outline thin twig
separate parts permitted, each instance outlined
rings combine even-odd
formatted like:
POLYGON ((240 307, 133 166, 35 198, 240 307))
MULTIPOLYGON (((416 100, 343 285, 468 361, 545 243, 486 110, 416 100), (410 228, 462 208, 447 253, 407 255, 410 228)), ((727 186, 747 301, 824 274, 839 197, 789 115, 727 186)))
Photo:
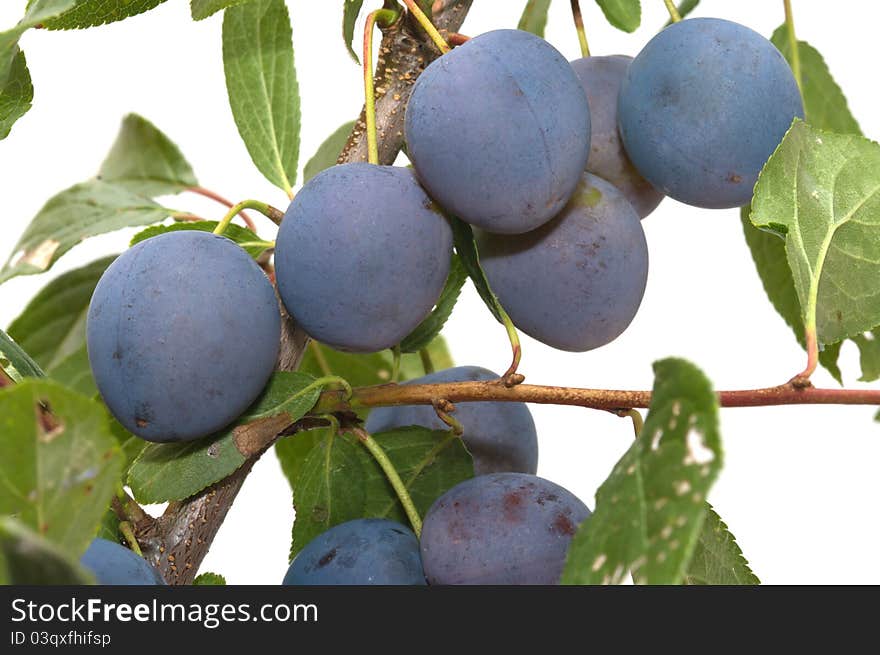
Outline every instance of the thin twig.
MULTIPOLYGON (((234 205, 231 201, 210 190, 203 187, 188 187, 187 191, 213 200, 231 209, 234 205)), ((251 231, 256 232, 256 228, 255 224, 248 214, 243 209, 238 215, 240 216, 245 224, 251 231)))
MULTIPOLYGON (((652 391, 642 390, 611 390, 523 384, 509 387, 500 381, 478 381, 474 382, 455 382, 438 384, 402 385, 389 384, 355 389, 350 402, 345 400, 340 393, 333 391, 324 392, 315 408, 315 413, 325 413, 363 407, 410 405, 432 405, 438 397, 453 403, 481 401, 516 402, 577 406, 611 411, 650 407, 652 391)), ((801 388, 791 382, 779 386, 755 389, 720 391, 718 395, 721 407, 756 407, 763 406, 823 404, 880 406, 880 389, 843 389, 801 388)))

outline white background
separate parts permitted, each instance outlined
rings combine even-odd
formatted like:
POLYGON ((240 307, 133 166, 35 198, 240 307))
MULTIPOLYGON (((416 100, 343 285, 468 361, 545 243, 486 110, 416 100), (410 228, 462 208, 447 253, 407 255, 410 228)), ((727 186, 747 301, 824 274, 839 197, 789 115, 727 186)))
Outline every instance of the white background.
MULTIPOLYGON (((172 0, 146 15, 99 29, 66 33, 31 31, 22 40, 36 89, 34 107, 0 146, 0 199, 3 225, 0 254, 4 260, 28 222, 49 196, 94 174, 127 111, 142 113, 175 140, 194 167, 201 183, 232 199, 259 198, 283 208, 286 197, 260 177, 237 134, 226 98, 221 57, 220 16, 193 24, 185 0, 172 0)), ((758 576, 766 583, 880 583, 880 527, 878 521, 880 430, 869 407, 789 407, 723 410, 721 419, 727 461, 710 499, 731 528, 758 576)), ((628 331, 605 349, 577 355, 558 352, 525 338, 522 370, 530 382, 623 389, 651 388, 651 362, 672 355, 688 358, 701 367, 721 390, 781 384, 804 366, 804 354, 767 300, 742 237, 737 210, 708 212, 667 200, 645 222, 652 266, 642 309, 628 331)), ((308 159, 325 136, 358 113, 362 99, 361 74, 340 43, 341 0, 290 1, 303 115, 302 162, 308 159)), ((256 465, 202 568, 223 573, 231 583, 279 583, 285 572, 293 514, 290 491, 272 453, 256 465)), ((795 0, 797 34, 822 51, 866 135, 880 135, 880 99, 876 83, 876 27, 880 18, 878 3, 850 0, 827 3, 795 0)), ((565 486, 592 506, 595 491, 633 438, 629 422, 591 409, 533 406, 541 446, 539 474, 565 486)), ((502 372, 509 360, 505 335, 468 286, 445 331, 457 363, 482 365, 502 372)), ((0 287, 0 325, 5 326, 52 276, 124 247, 132 231, 94 239, 70 253, 47 275, 16 279, 0 287)), ((643 26, 632 36, 611 28, 593 2, 582 1, 593 54, 635 53, 667 19, 661 0, 643 0, 643 26)), ((783 20, 782 2, 704 0, 696 14, 735 19, 768 36, 783 20)), ((515 27, 524 2, 477 0, 462 31, 472 36, 497 27, 515 27)), ((552 8, 546 37, 569 58, 580 56, 567 2, 557 1, 552 8)), ((180 196, 167 204, 219 218, 223 208, 198 198, 180 196)), ((841 355, 847 386, 858 386, 858 352, 848 344, 841 355)), ((25 0, 0 2, 0 30, 13 25, 23 12, 25 0)), ((836 385, 822 369, 814 376, 817 385, 836 385)), ((272 224, 262 221, 262 235, 273 238, 272 224)))

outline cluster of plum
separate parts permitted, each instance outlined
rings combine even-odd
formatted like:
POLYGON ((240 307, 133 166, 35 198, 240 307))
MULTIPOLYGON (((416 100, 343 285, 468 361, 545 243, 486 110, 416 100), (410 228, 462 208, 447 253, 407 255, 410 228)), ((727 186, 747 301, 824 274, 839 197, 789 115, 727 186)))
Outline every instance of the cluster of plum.
MULTIPOLYGON (((406 109, 405 137, 411 168, 356 163, 333 166, 311 179, 294 198, 280 227, 275 252, 277 290, 288 312, 311 337, 345 352, 372 352, 395 346, 426 318, 436 304, 449 272, 453 240, 448 214, 472 225, 487 279, 516 326, 542 343, 568 351, 587 351, 611 342, 627 328, 642 302, 648 271, 648 250, 641 222, 666 196, 706 209, 747 205, 759 172, 795 117, 803 117, 802 99, 788 64, 771 43, 751 29, 722 19, 683 20, 663 30, 636 56, 587 57, 570 63, 545 40, 518 30, 498 30, 475 37, 432 63, 418 78, 406 109)), ((276 363, 281 324, 274 290, 259 266, 233 242, 212 234, 185 231, 164 234, 140 243, 118 258, 99 281, 88 314, 88 349, 95 380, 110 410, 128 430, 150 441, 192 440, 218 431, 238 417, 260 394, 276 363)), ((364 520, 336 527, 308 546, 292 565, 288 578, 332 580, 352 567, 373 568, 382 557, 397 571, 386 580, 415 578, 437 582, 547 581, 557 579, 566 543, 589 510, 566 491, 535 476, 537 445, 526 407, 479 405, 487 427, 469 425, 467 403, 457 410, 480 476, 447 492, 428 513, 420 547, 406 527, 364 520)), ((374 411, 367 426, 370 430, 435 421, 419 408, 374 411)), ((441 381, 463 372, 455 368, 422 381, 441 381)))
MULTIPOLYGON (((589 509, 577 497, 558 485, 537 476, 538 442, 534 422, 525 403, 474 402, 457 404, 456 417, 465 428, 463 440, 473 457, 476 477, 456 485, 437 500, 426 514, 420 539, 402 524, 382 519, 359 519, 337 525, 311 541, 290 565, 283 584, 296 585, 405 584, 554 584, 559 581, 570 541, 581 522, 591 515, 589 509)), ((438 430, 444 427, 430 406, 405 406, 373 409, 366 423, 367 430, 376 432, 414 424, 438 430)), ((454 382, 498 379, 492 371, 476 367, 458 367, 428 375, 410 383, 454 382)))
MULTIPOLYGON (((386 519, 360 519, 339 524, 310 541, 290 566, 283 584, 297 585, 414 584, 553 584, 559 581, 569 543, 579 524, 591 514, 587 507, 568 490, 537 476, 538 440, 532 415, 524 403, 471 402, 457 404, 456 417, 467 428, 462 438, 473 458, 476 477, 457 485, 438 499, 426 515, 420 539, 406 526, 386 519)), ((98 538, 81 559, 102 584, 165 584, 160 573, 143 559, 117 543, 98 538)), ((378 432, 415 424, 437 430, 445 427, 430 406, 401 406, 375 409, 366 422, 367 431, 378 432)), ((496 374, 484 368, 465 366, 440 371, 406 383, 415 384, 498 379, 496 374)))

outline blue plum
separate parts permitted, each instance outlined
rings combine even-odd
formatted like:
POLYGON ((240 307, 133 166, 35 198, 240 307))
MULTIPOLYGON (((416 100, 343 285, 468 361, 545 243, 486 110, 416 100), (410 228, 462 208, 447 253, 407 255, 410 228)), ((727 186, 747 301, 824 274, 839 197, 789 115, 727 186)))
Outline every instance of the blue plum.
POLYGON ((276 278, 279 292, 289 312, 310 336, 339 350, 351 352, 374 352, 396 345, 428 316, 438 299, 449 272, 452 249, 452 233, 448 222, 421 188, 411 169, 353 163, 331 167, 311 179, 297 195, 286 212, 276 243, 276 278))
POLYGON ((105 585, 163 585, 167 584, 158 570, 139 555, 119 544, 102 538, 95 538, 80 559, 81 564, 95 575, 98 584, 105 585))
MULTIPOLYGON (((538 444, 535 426, 529 408, 523 403, 495 402, 457 402, 454 416, 464 427, 463 441, 473 457, 475 472, 479 475, 496 472, 520 472, 533 474, 537 471, 538 453, 538 444)), ((373 433, 411 425, 418 425, 437 430, 448 429, 431 406, 415 405, 411 406, 382 407, 372 410, 366 423, 367 431, 373 433)), ((463 366, 443 370, 410 381, 405 384, 428 384, 450 382, 497 380, 499 376, 491 371, 475 366, 463 366)))
POLYGON ((785 57, 765 38, 747 27, 729 21, 711 18, 694 18, 671 25, 655 36, 633 60, 622 83, 619 98, 619 127, 626 151, 637 169, 660 191, 684 203, 707 208, 729 208, 749 204, 759 172, 785 134, 793 119, 804 115, 799 89, 785 57))
POLYGON ((421 552, 428 584, 530 585, 559 583, 569 544, 579 525, 592 514, 576 496, 560 486, 536 476, 516 473, 498 473, 474 478, 458 484, 437 500, 426 514, 421 535, 421 552))
POLYGON ((407 151, 422 183, 440 204, 465 221, 493 232, 520 233, 536 228, 554 216, 564 206, 574 190, 589 156, 590 114, 585 94, 569 63, 546 40, 519 30, 498 30, 479 35, 430 64, 417 80, 407 107, 405 127, 407 151))
POLYGON ((92 297, 87 318, 87 338, 89 359, 97 386, 111 413, 131 432, 147 440, 161 442, 193 440, 221 430, 240 415, 261 393, 274 369, 279 350, 280 312, 272 285, 255 261, 241 247, 223 237, 200 231, 180 231, 159 235, 137 244, 114 261, 101 278, 92 297))
POLYGON ((396 522, 383 519, 357 519, 334 526, 314 539, 296 556, 283 580, 283 585, 426 585, 418 541, 412 530, 396 522))
POLYGON ((642 219, 650 214, 661 202, 663 195, 641 176, 627 156, 619 135, 617 113, 619 89, 632 58, 624 55, 592 56, 574 60, 571 64, 583 86, 589 102, 591 121, 591 148, 586 170, 611 183, 623 193, 642 219))
POLYGON ((590 350, 606 344, 617 337, 629 326, 639 307, 646 287, 648 267, 647 243, 639 217, 621 192, 608 182, 587 173, 566 208, 551 222, 532 232, 521 235, 500 235, 477 231, 476 236, 482 265, 491 286, 516 326, 534 338, 557 349, 577 352, 590 350))

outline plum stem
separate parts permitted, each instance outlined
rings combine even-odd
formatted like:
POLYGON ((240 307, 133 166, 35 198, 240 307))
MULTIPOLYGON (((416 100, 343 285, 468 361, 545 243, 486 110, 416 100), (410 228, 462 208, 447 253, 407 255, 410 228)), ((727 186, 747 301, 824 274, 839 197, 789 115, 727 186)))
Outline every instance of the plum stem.
POLYGON ((671 22, 676 23, 682 20, 681 16, 673 1, 674 0, 664 0, 667 9, 669 13, 671 22))
POLYGON ((419 350, 419 354, 424 372, 427 375, 435 372, 435 367, 431 357, 430 353, 427 348, 422 348, 424 349, 419 350))
POLYGON ((243 248, 256 247, 267 249, 275 249, 275 241, 250 241, 248 242, 242 242, 238 244, 243 248))
POLYGON ((332 370, 320 344, 317 341, 311 340, 308 346, 312 353, 321 371, 325 376, 332 375, 332 370))
POLYGON ((133 525, 137 525, 142 522, 153 520, 134 499, 130 497, 121 484, 117 490, 117 495, 112 499, 111 506, 114 512, 121 521, 127 522, 133 525))
POLYGON ((792 71, 799 88, 802 90, 802 82, 799 47, 798 42, 796 37, 792 7, 790 0, 783 0, 784 4, 785 20, 787 28, 789 45, 791 52, 791 65, 792 71))
POLYGON ((400 346, 398 345, 392 348, 392 363, 391 382, 396 383, 399 379, 400 373, 401 355, 402 355, 400 346))
POLYGON ((456 436, 460 437, 464 432, 464 427, 452 414, 455 410, 455 406, 448 401, 441 399, 436 399, 431 403, 438 418, 446 424, 456 436))
POLYGON ((385 452, 369 433, 358 427, 348 428, 348 430, 355 435, 371 454, 382 469, 396 493, 417 537, 421 535, 422 521, 406 486, 403 482, 393 464, 385 452))
POLYGON ((449 45, 454 47, 462 45, 471 39, 471 37, 457 32, 447 33, 446 40, 449 45))
POLYGON ((640 436, 644 425, 644 420, 641 413, 635 409, 631 409, 627 410, 622 410, 618 412, 618 415, 625 418, 627 417, 631 419, 635 436, 637 439, 640 436))
POLYGON ((373 41, 374 27, 378 24, 383 27, 390 27, 399 19, 399 12, 391 9, 379 9, 368 14, 364 29, 363 52, 363 67, 365 98, 365 114, 368 148, 368 162, 375 165, 379 165, 378 140, 376 122, 375 93, 373 63, 373 41))
POLYGON ((132 525, 127 521, 123 521, 119 523, 118 528, 120 532, 125 539, 132 551, 139 556, 143 556, 140 546, 134 532, 132 525))
POLYGON ((410 12, 425 31, 441 53, 445 54, 450 51, 450 46, 443 38, 437 29, 421 9, 415 0, 402 0, 410 12))
POLYGON ((231 207, 227 213, 212 232, 217 235, 223 235, 230 224, 233 218, 245 209, 253 209, 263 214, 278 225, 280 225, 285 213, 263 202, 255 200, 245 200, 231 207))
MULTIPOLYGON (((186 191, 211 199, 229 208, 233 208, 233 203, 222 196, 213 191, 203 187, 196 186, 187 188, 186 191)), ((243 211, 239 213, 239 214, 245 224, 251 231, 256 232, 256 227, 252 219, 243 211)))
POLYGON ((351 399, 353 395, 353 390, 349 382, 341 377, 332 375, 328 375, 317 379, 295 394, 290 399, 304 395, 308 392, 316 388, 322 388, 331 385, 337 385, 342 387, 344 393, 347 398, 351 399))
POLYGON ((517 373, 518 368, 521 360, 522 350, 518 333, 512 321, 505 310, 499 304, 497 308, 508 336, 510 342, 512 353, 512 361, 506 372, 501 376, 506 386, 511 387, 521 383, 524 378, 517 373))
POLYGON ((579 0, 571 0, 571 8, 575 26, 577 32, 582 55, 585 58, 590 56, 590 52, 581 11, 579 0))

